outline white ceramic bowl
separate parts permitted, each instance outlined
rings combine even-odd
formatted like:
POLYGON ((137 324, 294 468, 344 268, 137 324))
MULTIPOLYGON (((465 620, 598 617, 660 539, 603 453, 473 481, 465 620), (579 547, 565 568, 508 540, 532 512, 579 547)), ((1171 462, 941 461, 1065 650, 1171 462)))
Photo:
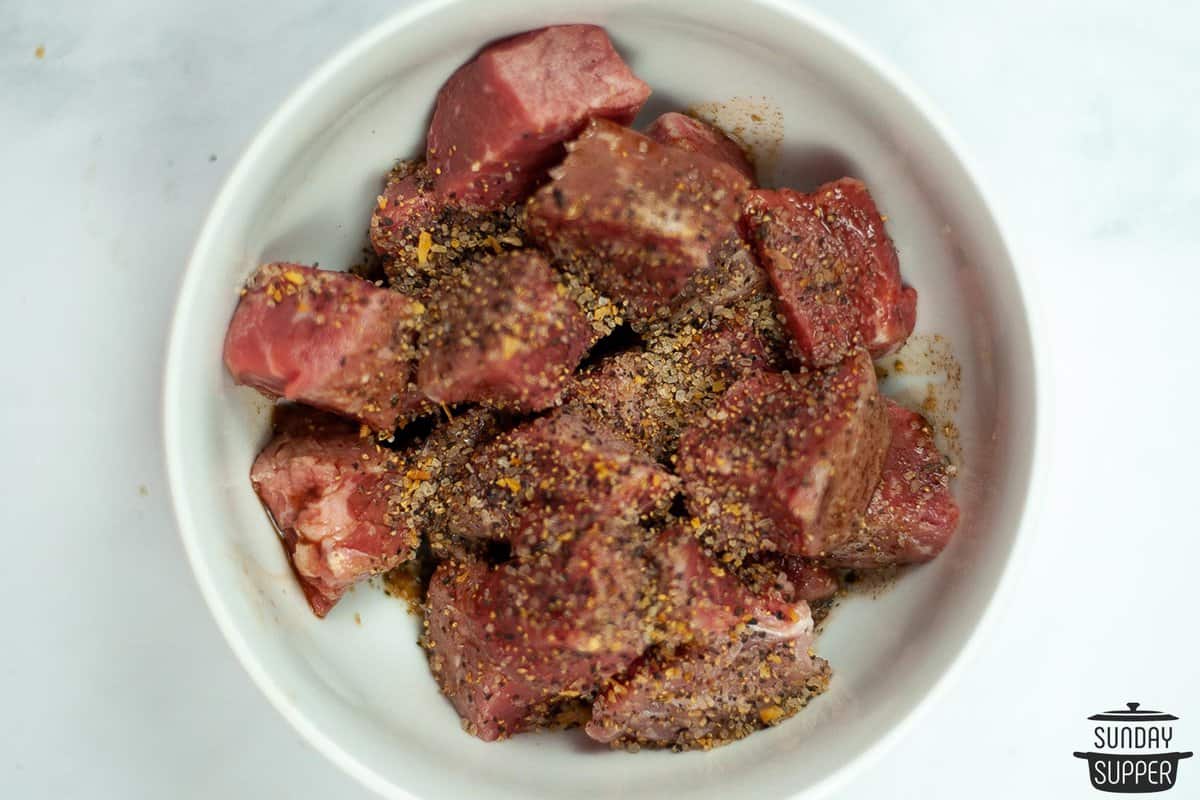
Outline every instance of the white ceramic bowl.
POLYGON ((1016 271, 993 216, 943 127, 897 76, 827 23, 784 3, 675 0, 649 2, 446 0, 419 4, 370 31, 334 57, 292 95, 247 148, 213 206, 187 270, 172 331, 165 386, 165 435, 171 486, 182 535, 200 587, 231 647, 268 698, 316 747, 364 783, 391 797, 457 798, 797 796, 825 788, 890 736, 934 691, 980 628, 1013 558, 1038 456, 1035 340, 1016 271), (450 72, 489 39, 547 24, 584 21, 605 25, 633 67, 655 90, 643 118, 700 102, 742 97, 781 114, 783 140, 766 181, 806 188, 846 172, 865 179, 890 220, 906 279, 920 290, 919 331, 945 334, 962 366, 962 395, 957 417, 965 463, 955 490, 964 511, 960 533, 941 559, 908 575, 881 599, 853 598, 837 610, 818 646, 837 671, 828 692, 792 721, 710 753, 614 752, 590 746, 580 732, 522 736, 489 745, 469 737, 433 683, 417 643, 418 621, 397 601, 365 586, 352 593, 322 622, 310 614, 248 480, 248 467, 268 432, 268 405, 251 391, 233 386, 220 361, 222 338, 242 282, 260 262, 286 258, 340 268, 356 259, 381 177, 395 158, 419 152, 435 92, 450 72))

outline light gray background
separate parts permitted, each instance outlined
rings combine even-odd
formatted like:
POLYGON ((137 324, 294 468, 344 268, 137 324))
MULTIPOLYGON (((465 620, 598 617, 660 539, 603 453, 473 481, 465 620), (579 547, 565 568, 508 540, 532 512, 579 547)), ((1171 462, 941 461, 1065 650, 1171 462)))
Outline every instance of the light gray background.
MULTIPOLYGON (((0 796, 7 798, 367 797, 367 793, 304 744, 259 695, 220 638, 191 579, 169 510, 160 447, 160 380, 166 327, 190 245, 221 180, 240 150, 289 90, 341 45, 403 4, 395 1, 201 2, 117 0, 105 4, 0 0, 0 341, 4 341, 0 421, 1 608, 5 613, 0 659, 0 796)), ((1135 699, 1182 716, 1176 735, 1181 748, 1200 750, 1200 661, 1194 617, 1200 605, 1200 528, 1197 501, 1197 299, 1200 295, 1200 4, 1189 2, 890 2, 823 0, 815 5, 892 61, 941 107, 973 156, 1023 264, 1038 282, 1056 392, 1051 483, 1018 593, 961 677, 900 743, 836 793, 839 798, 1096 797, 1072 751, 1089 747, 1086 715, 1135 699)), ((1200 760, 1181 763, 1178 797, 1200 792, 1200 760)))

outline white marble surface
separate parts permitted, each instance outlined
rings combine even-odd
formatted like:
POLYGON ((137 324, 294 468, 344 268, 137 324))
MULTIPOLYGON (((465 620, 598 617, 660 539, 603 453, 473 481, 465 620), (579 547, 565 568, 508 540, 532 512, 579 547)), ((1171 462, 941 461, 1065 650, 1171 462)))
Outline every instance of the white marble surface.
MULTIPOLYGON (((119 0, 108 4, 7 0, 0 6, 0 225, 8 263, 0 273, 6 369, 0 404, 0 482, 7 558, 0 559, 0 606, 7 611, 0 674, 0 796, 7 798, 367 797, 367 793, 304 744, 255 690, 221 640, 190 577, 168 507, 159 437, 159 391, 165 333, 180 272, 208 204, 231 161, 290 88, 351 37, 398 8, 399 2, 162 2, 119 0)), ((1193 495, 1200 439, 1193 409, 1200 386, 1193 321, 1200 289, 1200 46, 1200 5, 1176 2, 950 3, 823 0, 815 4, 893 61, 941 107, 972 153, 1018 252, 1039 280, 1056 388, 1051 487, 1018 594, 958 681, 897 746, 858 774, 837 797, 1009 798, 1030 792, 1053 797, 1095 797, 1072 750, 1087 748, 1086 715, 1133 699, 1179 714, 1179 744, 1200 751, 1200 653, 1193 615, 1200 604, 1200 533, 1193 495)), ((1183 762, 1176 797, 1200 794, 1200 763, 1183 762)))

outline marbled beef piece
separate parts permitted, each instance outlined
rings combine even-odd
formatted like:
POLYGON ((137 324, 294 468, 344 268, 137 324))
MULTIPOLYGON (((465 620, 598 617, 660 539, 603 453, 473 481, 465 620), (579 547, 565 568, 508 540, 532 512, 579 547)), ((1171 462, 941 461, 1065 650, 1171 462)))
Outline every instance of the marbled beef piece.
POLYGON ((887 409, 892 435, 879 484, 860 523, 853 527, 849 538, 825 555, 824 563, 835 566, 867 568, 929 561, 939 554, 953 535, 959 519, 959 509, 948 487, 953 470, 948 459, 938 450, 929 424, 923 417, 888 400, 887 409))
POLYGON ((584 531, 555 554, 530 555, 492 568, 480 561, 445 561, 436 569, 428 590, 424 642, 435 679, 462 718, 467 731, 487 741, 509 736, 547 721, 559 701, 590 697, 605 680, 624 670, 646 647, 644 608, 648 587, 641 559, 628 546, 636 534, 619 524, 584 531))
POLYGON ((829 598, 836 594, 841 586, 834 571, 810 559, 773 553, 762 553, 745 561, 735 570, 739 579, 758 596, 777 598, 781 602, 796 602, 801 600, 811 603, 829 598))
POLYGON ((360 435, 359 425, 301 406, 283 406, 277 409, 275 435, 255 460, 250 475, 253 486, 278 527, 296 575, 315 615, 323 618, 349 586, 366 577, 396 567, 414 556, 420 541, 411 517, 389 510, 389 498, 397 460, 395 454, 380 448, 373 437, 360 435))
POLYGON ((780 584, 781 593, 783 597, 795 600, 803 600, 809 603, 829 598, 836 594, 840 587, 836 574, 832 571, 807 559, 786 556, 779 559, 780 573, 782 577, 780 584))
POLYGON ((389 174, 372 214, 369 233, 373 249, 383 257, 384 270, 392 287, 428 303, 431 285, 440 277, 458 271, 464 265, 487 255, 496 255, 524 244, 524 204, 510 204, 492 208, 479 207, 441 197, 434 188, 433 177, 425 162, 399 162, 389 174))
POLYGON ((587 282, 582 275, 560 270, 559 276, 567 290, 568 295, 582 309, 592 328, 592 340, 595 344, 612 333, 625 322, 617 303, 587 282))
POLYGON ((443 404, 473 402, 520 411, 539 411, 557 403, 570 375, 593 341, 592 325, 541 254, 534 251, 517 251, 468 265, 458 273, 446 276, 435 285, 430 323, 422 333, 422 354, 417 383, 428 398, 443 404))
POLYGON ((601 27, 589 25, 563 25, 527 32, 488 46, 472 60, 457 70, 440 90, 428 135, 427 158, 440 196, 492 208, 522 198, 543 175, 546 168, 562 157, 562 143, 577 136, 589 119, 602 118, 625 124, 631 122, 650 94, 650 88, 630 71, 601 27))
POLYGON ((508 540, 516 550, 554 549, 581 531, 620 520, 633 523, 666 510, 678 490, 679 480, 604 426, 563 409, 505 432, 477 451, 468 470, 446 492, 446 529, 453 535, 473 539, 508 540))
POLYGON ((710 264, 714 253, 738 237, 736 222, 749 181, 732 167, 697 154, 659 144, 638 133, 607 121, 592 121, 579 138, 567 145, 568 155, 563 164, 551 170, 551 182, 537 191, 527 205, 528 234, 541 246, 550 250, 567 270, 583 273, 591 284, 624 306, 626 318, 635 325, 669 312, 672 303, 695 271, 710 264))
POLYGON ((797 597, 768 582, 756 587, 749 584, 705 550, 698 536, 703 527, 695 518, 665 527, 646 551, 657 576, 657 594, 651 607, 655 642, 671 647, 697 643, 706 647, 726 644, 749 627, 775 636, 788 637, 804 632, 800 628, 810 623, 806 615, 797 615, 797 597))
POLYGON ((756 262, 752 252, 744 242, 737 241, 728 243, 716 251, 710 263, 695 271, 682 291, 673 301, 670 314, 663 320, 655 323, 646 334, 653 337, 659 328, 673 329, 687 324, 702 325, 734 315, 745 316, 762 335, 785 346, 780 351, 786 353, 791 340, 775 310, 775 296, 765 272, 756 262))
POLYGON ((742 147, 718 128, 705 122, 678 112, 667 112, 656 119, 645 129, 645 135, 657 142, 706 156, 714 160, 727 164, 740 172, 752 183, 756 182, 755 170, 742 147))
POLYGON ((798 358, 806 365, 821 367, 839 362, 857 346, 866 347, 875 358, 900 345, 912 332, 916 315, 916 291, 902 284, 897 254, 874 203, 862 181, 846 178, 822 186, 808 196, 788 189, 752 191, 742 226, 778 296, 779 305, 791 333, 798 358))
POLYGON ((513 425, 511 419, 491 409, 475 407, 456 412, 452 418, 439 424, 421 441, 413 445, 404 455, 404 461, 394 480, 388 507, 395 513, 405 514, 416 520, 416 525, 428 542, 433 556, 438 559, 482 554, 480 540, 455 536, 448 528, 450 505, 456 498, 461 499, 458 489, 470 469, 475 452, 513 425))
POLYGON ((671 747, 677 750, 706 749, 728 743, 792 716, 827 687, 830 674, 828 663, 812 655, 813 623, 807 604, 801 601, 794 606, 795 623, 785 636, 750 626, 722 644, 690 644, 675 650, 656 648, 647 653, 631 670, 611 682, 595 701, 586 733, 597 741, 635 749, 640 746, 671 747))
POLYGON ((682 434, 676 468, 684 483, 689 512, 705 521, 713 548, 739 563, 745 556, 764 551, 813 557, 829 553, 848 539, 853 525, 865 509, 879 478, 890 435, 885 408, 877 390, 874 367, 866 351, 860 350, 835 367, 796 373, 757 373, 741 380, 727 391, 717 406, 682 434))
POLYGON ((792 715, 828 685, 829 665, 812 656, 813 622, 807 603, 799 597, 800 590, 780 574, 753 586, 706 551, 697 537, 704 525, 695 518, 667 527, 647 551, 657 579, 651 609, 653 647, 627 671, 614 678, 596 700, 587 733, 596 740, 622 746, 669 746, 678 749, 707 748, 731 741, 792 715))
POLYGON ((362 421, 381 432, 391 432, 432 407, 415 386, 416 332, 426 312, 423 304, 349 274, 284 263, 263 265, 247 284, 227 332, 224 347, 224 361, 235 382, 250 385, 268 395, 286 398, 362 421))
POLYGON ((652 338, 643 349, 623 351, 602 359, 578 375, 569 386, 564 402, 568 408, 603 423, 658 460, 665 460, 674 452, 681 432, 720 398, 724 391, 741 377, 776 365, 770 351, 747 317, 737 316, 716 321, 703 330, 688 325, 652 338))
MULTIPOLYGON (((683 351, 685 362, 680 366, 683 372, 709 372, 716 375, 718 392, 722 381, 727 386, 748 375, 779 366, 776 356, 762 337, 756 320, 746 314, 734 313, 700 328, 683 351)), ((678 335, 691 336, 691 327, 682 327, 678 335)))

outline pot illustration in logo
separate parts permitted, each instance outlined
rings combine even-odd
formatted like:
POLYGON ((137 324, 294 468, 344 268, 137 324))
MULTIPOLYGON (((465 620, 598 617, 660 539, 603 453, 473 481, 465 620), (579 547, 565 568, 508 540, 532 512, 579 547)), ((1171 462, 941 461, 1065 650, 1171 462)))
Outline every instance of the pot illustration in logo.
POLYGON ((1175 786, 1179 762, 1192 756, 1192 751, 1181 752, 1170 748, 1174 733, 1172 724, 1178 717, 1163 712, 1140 709, 1140 703, 1128 702, 1127 709, 1104 712, 1088 717, 1097 723, 1093 729, 1093 750, 1088 752, 1074 752, 1074 757, 1087 760, 1090 780, 1093 786, 1100 791, 1120 793, 1145 793, 1165 791, 1175 786))

